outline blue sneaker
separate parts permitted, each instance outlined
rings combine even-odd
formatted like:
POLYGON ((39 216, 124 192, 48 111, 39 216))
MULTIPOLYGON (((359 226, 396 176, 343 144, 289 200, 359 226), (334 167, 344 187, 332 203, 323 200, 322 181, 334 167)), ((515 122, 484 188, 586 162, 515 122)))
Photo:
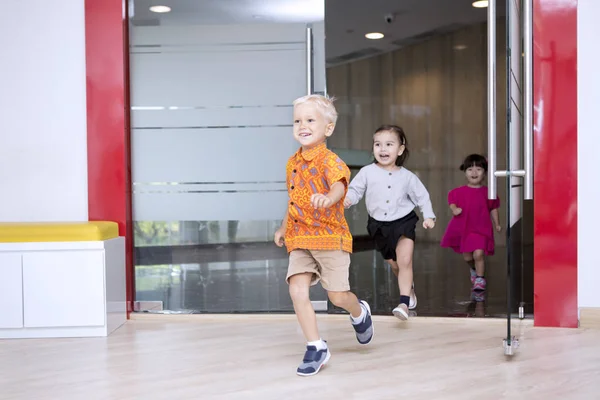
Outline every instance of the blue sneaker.
POLYGON ((320 370, 329 360, 331 355, 328 348, 323 349, 319 350, 314 346, 308 346, 304 356, 303 361, 300 365, 297 370, 297 374, 301 376, 311 376, 317 374, 320 370))
POLYGON ((370 307, 366 301, 362 300, 360 301, 361 307, 367 312, 362 322, 356 324, 352 323, 354 330, 355 330, 357 339, 360 344, 365 345, 369 344, 371 342, 374 335, 374 328, 371 316, 371 312, 370 307))

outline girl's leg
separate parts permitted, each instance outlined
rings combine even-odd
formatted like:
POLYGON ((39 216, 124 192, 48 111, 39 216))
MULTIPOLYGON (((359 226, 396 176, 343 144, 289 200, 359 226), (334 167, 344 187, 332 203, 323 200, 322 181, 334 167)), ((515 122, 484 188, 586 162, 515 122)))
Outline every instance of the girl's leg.
POLYGON ((470 280, 473 285, 477 276, 477 275, 475 267, 475 263, 473 255, 473 253, 463 253, 463 257, 465 261, 466 261, 470 268, 469 270, 470 272, 470 280))
POLYGON ((412 289, 413 277, 412 262, 414 246, 414 241, 404 236, 400 238, 396 247, 396 262, 399 271, 398 276, 398 283, 400 294, 400 304, 393 310, 393 314, 398 318, 403 321, 407 320, 409 316, 408 312, 410 301, 410 297, 412 289))
POLYGON ((312 273, 302 273, 294 275, 289 278, 289 291, 297 318, 303 332, 308 343, 309 342, 319 341, 320 337, 317 325, 316 316, 309 297, 309 290, 312 279, 312 273))
POLYGON ((399 291, 401 296, 410 296, 413 280, 413 261, 414 241, 403 236, 400 239, 396 248, 397 261, 396 262, 399 271, 398 278, 399 291))
MULTIPOLYGON (((409 309, 412 309, 416 308, 417 304, 417 300, 416 295, 414 288, 414 282, 412 282, 411 288, 409 305, 409 309)), ((392 271, 398 280, 400 270, 399 269, 397 262, 391 259, 387 260, 385 260, 391 267, 392 271)))
POLYGON ((463 253, 463 257, 465 261, 470 267, 471 269, 475 269, 475 264, 474 257, 473 253, 463 253))
POLYGON ((485 269, 484 251, 482 250, 476 250, 473 254, 474 263, 476 271, 478 277, 484 277, 485 269))
POLYGON ((385 260, 390 266, 392 271, 397 278, 399 274, 399 269, 398 265, 395 260, 390 259, 389 260, 385 260))

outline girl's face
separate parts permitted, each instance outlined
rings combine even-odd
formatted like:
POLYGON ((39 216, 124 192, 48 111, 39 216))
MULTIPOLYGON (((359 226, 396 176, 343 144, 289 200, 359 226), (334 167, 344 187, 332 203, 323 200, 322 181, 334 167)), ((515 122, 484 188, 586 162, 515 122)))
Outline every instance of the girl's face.
POLYGON ((390 167, 395 166, 396 159, 404 152, 405 146, 400 143, 398 136, 396 133, 388 131, 382 131, 374 134, 374 140, 373 151, 375 158, 380 165, 384 167, 390 167))
POLYGON ((481 167, 475 166, 471 166, 465 170, 465 173, 469 186, 473 186, 477 187, 481 185, 485 176, 485 170, 481 167))

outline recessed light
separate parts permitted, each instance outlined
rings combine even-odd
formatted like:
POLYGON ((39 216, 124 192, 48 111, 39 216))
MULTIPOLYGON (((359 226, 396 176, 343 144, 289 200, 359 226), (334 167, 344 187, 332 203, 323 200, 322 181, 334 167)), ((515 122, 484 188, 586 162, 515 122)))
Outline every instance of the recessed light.
POLYGON ((150 9, 150 11, 157 13, 167 13, 171 11, 171 8, 167 6, 161 5, 155 5, 157 6, 152 6, 148 9, 150 9))
POLYGON ((479 1, 474 1, 472 4, 473 7, 478 8, 484 8, 488 7, 489 2, 487 1, 489 0, 477 0, 479 1))
POLYGON ((369 33, 365 34, 365 37, 368 39, 376 40, 378 39, 382 39, 384 36, 384 34, 377 32, 371 32, 373 33, 369 33))
POLYGON ((466 45, 462 45, 463 44, 459 45, 455 45, 454 48, 456 50, 464 50, 468 47, 466 45))

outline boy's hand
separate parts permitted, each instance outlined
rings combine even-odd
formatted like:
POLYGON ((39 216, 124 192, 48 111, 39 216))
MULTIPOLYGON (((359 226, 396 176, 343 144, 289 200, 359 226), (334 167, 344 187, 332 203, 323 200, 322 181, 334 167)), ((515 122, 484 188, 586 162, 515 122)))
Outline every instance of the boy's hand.
POLYGON ((277 230, 274 235, 274 241, 275 243, 278 247, 282 247, 284 244, 285 228, 281 228, 277 230))
POLYGON ((346 197, 343 202, 343 206, 346 208, 352 207, 350 206, 352 205, 350 200, 346 197))
POLYGON ((423 223, 423 227, 426 229, 431 229, 435 227, 435 222, 433 219, 429 218, 426 218, 423 223))
POLYGON ((325 195, 321 194, 313 194, 311 197, 311 205, 316 209, 323 208, 327 208, 332 207, 333 203, 331 199, 325 195))

